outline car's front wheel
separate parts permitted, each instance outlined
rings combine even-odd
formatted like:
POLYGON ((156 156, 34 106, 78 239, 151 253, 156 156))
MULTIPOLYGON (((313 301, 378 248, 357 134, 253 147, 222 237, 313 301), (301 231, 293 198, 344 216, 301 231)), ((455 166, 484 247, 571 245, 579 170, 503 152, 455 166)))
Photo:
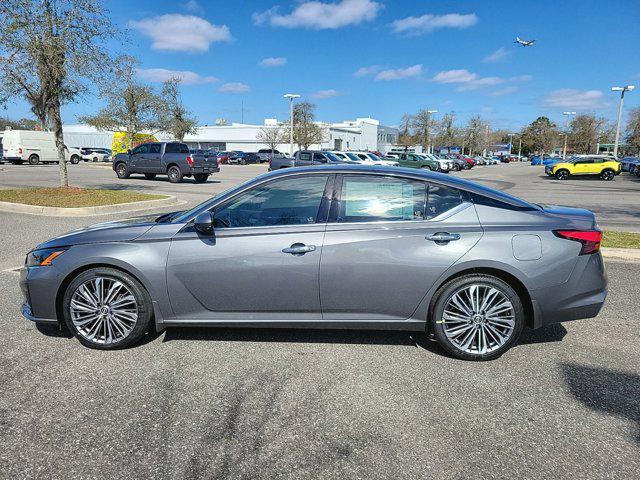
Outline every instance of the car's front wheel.
POLYGON ((615 177, 615 173, 613 170, 607 169, 608 170, 604 170, 600 175, 600 177, 602 180, 609 181, 613 180, 615 177))
POLYGON ((167 170, 167 174, 170 182, 173 183, 178 183, 182 180, 183 176, 183 175, 179 167, 175 165, 173 165, 167 170))
POLYGON ((121 179, 125 179, 129 178, 130 174, 129 170, 127 166, 124 162, 122 162, 117 164, 115 169, 117 176, 121 179))
POLYGON ((85 346, 98 349, 115 349, 130 346, 140 341, 147 331, 152 317, 152 303, 148 292, 135 278, 124 272, 112 268, 98 267, 82 272, 70 282, 63 296, 63 311, 65 323, 69 329, 79 340, 85 346))
POLYGON ((525 322, 525 313, 521 300, 512 287, 499 278, 489 275, 471 274, 454 279, 440 288, 436 294, 432 312, 432 330, 439 344, 449 353, 457 358, 469 360, 490 360, 498 357, 508 350, 517 340, 525 322))
POLYGON ((72 155, 70 159, 70 163, 75 165, 79 163, 80 159, 80 157, 76 155, 72 155))
POLYGON ((569 175, 569 171, 565 169, 560 169, 562 170, 558 170, 555 174, 555 178, 559 180, 564 180, 568 179, 569 175))

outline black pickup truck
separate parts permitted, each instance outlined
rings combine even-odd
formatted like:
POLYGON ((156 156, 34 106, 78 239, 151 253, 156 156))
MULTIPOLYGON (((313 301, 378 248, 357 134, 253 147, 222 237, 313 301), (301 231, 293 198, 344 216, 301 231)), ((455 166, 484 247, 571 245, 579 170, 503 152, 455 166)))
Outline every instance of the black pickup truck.
POLYGON ((113 162, 113 168, 119 178, 126 179, 132 174, 141 173, 148 179, 152 179, 159 175, 167 175, 170 182, 178 183, 185 177, 193 177, 197 183, 204 183, 212 173, 219 172, 219 168, 215 157, 208 158, 204 155, 191 152, 186 144, 178 142, 156 142, 142 144, 130 151, 115 155, 113 162))

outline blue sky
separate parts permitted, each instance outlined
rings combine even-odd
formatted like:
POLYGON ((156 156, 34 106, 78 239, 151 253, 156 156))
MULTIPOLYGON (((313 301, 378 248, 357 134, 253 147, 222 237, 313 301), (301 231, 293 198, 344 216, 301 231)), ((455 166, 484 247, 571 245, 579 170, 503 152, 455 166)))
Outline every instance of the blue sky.
MULTIPOLYGON (((370 115, 388 125, 397 125, 402 115, 425 108, 456 112, 462 122, 476 113, 491 121, 495 128, 515 129, 543 114, 562 122, 562 111, 594 112, 615 120, 618 97, 608 90, 612 85, 640 84, 640 4, 637 0, 581 1, 425 1, 355 0, 287 1, 106 0, 115 24, 128 31, 129 40, 120 47, 114 42, 113 50, 133 54, 141 60, 139 76, 145 81, 159 82, 172 72, 182 72, 184 101, 203 124, 212 124, 217 117, 240 122, 244 104, 244 122, 260 123, 264 117, 288 118, 288 105, 282 95, 288 92, 298 93, 317 104, 317 115, 320 120, 337 121, 370 115), (536 40, 535 46, 526 49, 513 44, 515 36, 536 40)), ((62 110, 65 123, 74 123, 76 116, 92 112, 101 107, 100 99, 90 96, 62 110)), ((28 115, 28 107, 21 102, 14 102, 5 113, 16 117, 28 115)), ((640 106, 640 88, 626 97, 626 107, 640 106)))

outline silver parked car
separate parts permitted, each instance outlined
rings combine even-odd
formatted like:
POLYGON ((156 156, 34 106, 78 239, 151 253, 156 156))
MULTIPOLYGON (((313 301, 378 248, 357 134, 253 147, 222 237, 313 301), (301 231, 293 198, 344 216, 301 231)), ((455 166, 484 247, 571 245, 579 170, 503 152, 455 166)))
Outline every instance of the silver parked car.
POLYGON ((106 223, 69 233, 41 244, 28 254, 20 278, 25 299, 22 314, 35 322, 64 323, 84 345, 101 349, 123 348, 140 341, 148 330, 183 326, 356 328, 418 331, 433 335, 446 351, 459 358, 477 360, 494 359, 515 344, 522 328, 596 316, 606 299, 607 281, 599 248, 601 236, 593 214, 588 210, 536 205, 474 183, 423 170, 353 165, 329 165, 279 170, 259 176, 188 211, 106 223))

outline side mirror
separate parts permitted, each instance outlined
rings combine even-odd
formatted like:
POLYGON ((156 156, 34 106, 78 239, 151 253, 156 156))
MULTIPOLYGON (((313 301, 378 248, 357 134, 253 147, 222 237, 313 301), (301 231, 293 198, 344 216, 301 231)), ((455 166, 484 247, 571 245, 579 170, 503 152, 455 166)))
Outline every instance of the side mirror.
POLYGON ((214 218, 212 212, 203 212, 196 217, 194 223, 194 227, 196 230, 198 232, 205 235, 212 235, 214 231, 213 226, 214 222, 214 218))

